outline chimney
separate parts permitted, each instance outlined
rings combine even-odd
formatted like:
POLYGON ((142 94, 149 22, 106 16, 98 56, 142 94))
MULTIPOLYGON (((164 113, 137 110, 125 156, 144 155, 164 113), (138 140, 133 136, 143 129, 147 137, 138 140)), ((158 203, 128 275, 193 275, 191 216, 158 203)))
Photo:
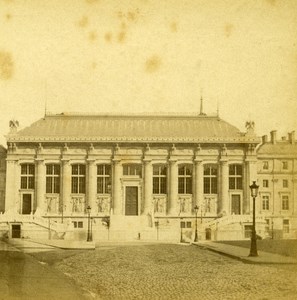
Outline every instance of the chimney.
POLYGON ((268 142, 268 136, 267 135, 263 135, 262 138, 262 144, 264 144, 268 142))
POLYGON ((290 144, 294 144, 295 142, 295 131, 291 131, 293 132, 289 133, 289 140, 290 144))
POLYGON ((276 144, 276 130, 274 130, 270 132, 271 136, 271 142, 272 144, 276 144))

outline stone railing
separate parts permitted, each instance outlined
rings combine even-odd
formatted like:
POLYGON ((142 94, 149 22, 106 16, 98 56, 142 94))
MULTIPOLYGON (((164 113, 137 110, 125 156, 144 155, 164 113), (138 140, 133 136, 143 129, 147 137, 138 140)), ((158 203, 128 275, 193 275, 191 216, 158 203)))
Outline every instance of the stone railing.
MULTIPOLYGON (((209 226, 215 225, 220 226, 222 226, 237 223, 252 223, 253 219, 252 220, 252 215, 230 215, 222 217, 221 217, 206 223, 209 226)), ((264 222, 264 220, 263 216, 256 216, 256 222, 264 222)))

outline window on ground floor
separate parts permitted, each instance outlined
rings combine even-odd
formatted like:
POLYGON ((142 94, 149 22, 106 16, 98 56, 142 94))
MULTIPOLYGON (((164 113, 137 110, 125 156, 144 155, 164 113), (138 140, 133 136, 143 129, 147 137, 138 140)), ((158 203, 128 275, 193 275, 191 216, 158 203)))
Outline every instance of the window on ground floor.
POLYGON ((284 219, 283 222, 283 233, 289 233, 289 224, 290 226, 289 221, 288 219, 284 219))

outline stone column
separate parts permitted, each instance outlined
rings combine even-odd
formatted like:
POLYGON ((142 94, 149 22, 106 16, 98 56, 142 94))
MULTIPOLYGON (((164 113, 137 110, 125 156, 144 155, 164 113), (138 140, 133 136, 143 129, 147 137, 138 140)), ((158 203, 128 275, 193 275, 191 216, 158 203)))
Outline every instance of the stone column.
POLYGON ((194 184, 195 190, 194 188, 195 193, 194 200, 195 201, 194 206, 196 205, 200 207, 200 210, 203 202, 203 197, 204 193, 203 188, 203 182, 204 168, 201 160, 195 160, 195 186, 194 184))
POLYGON ((177 215, 178 213, 177 207, 178 195, 178 170, 177 161, 175 160, 170 160, 170 173, 169 192, 169 214, 173 215, 177 215))
POLYGON ((46 192, 46 168, 43 159, 38 159, 36 160, 37 164, 37 173, 36 196, 36 214, 42 214, 47 211, 46 210, 45 196, 46 192))
POLYGON ((152 195, 153 181, 152 177, 153 175, 152 164, 150 160, 144 160, 145 165, 144 166, 144 209, 143 213, 146 214, 150 211, 151 207, 152 199, 152 195))
POLYGON ((122 206, 121 187, 121 179, 120 181, 122 174, 122 166, 120 162, 120 160, 113 160, 114 164, 113 165, 113 184, 112 199, 112 203, 113 213, 116 215, 120 215, 123 213, 122 210, 122 206))
POLYGON ((91 207, 91 212, 93 213, 97 212, 96 202, 96 198, 97 188, 96 190, 97 184, 96 185, 97 180, 96 165, 94 160, 88 160, 88 165, 87 163, 88 170, 87 175, 88 173, 87 180, 87 198, 86 205, 91 207))
POLYGON ((7 159, 6 168, 6 180, 5 201, 5 212, 16 212, 19 210, 16 206, 17 199, 16 198, 16 191, 20 189, 20 185, 18 188, 16 185, 16 179, 15 181, 16 176, 18 176, 16 173, 16 161, 14 160, 7 159))
POLYGON ((229 172, 228 161, 226 160, 221 160, 221 170, 220 174, 221 188, 221 192, 220 199, 221 197, 220 213, 224 213, 228 215, 229 213, 229 197, 228 193, 229 187, 228 189, 229 183, 229 172))
POLYGON ((297 169, 297 159, 294 159, 293 162, 293 172, 294 174, 292 180, 293 187, 292 188, 292 198, 291 202, 293 206, 292 209, 293 215, 297 215, 297 173, 296 175, 297 169))
POLYGON ((63 212, 66 213, 71 213, 72 209, 72 207, 70 207, 70 203, 71 185, 71 166, 69 162, 69 160, 62 160, 62 204, 63 212))

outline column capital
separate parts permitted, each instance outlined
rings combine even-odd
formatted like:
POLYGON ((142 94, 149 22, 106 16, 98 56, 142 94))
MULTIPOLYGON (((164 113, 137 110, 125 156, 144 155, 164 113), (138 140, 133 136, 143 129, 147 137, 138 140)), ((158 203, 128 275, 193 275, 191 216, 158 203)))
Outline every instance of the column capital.
POLYGON ((119 158, 113 158, 112 161, 114 164, 120 163, 121 161, 121 159, 119 158))
POLYGON ((144 158, 143 161, 145 164, 150 164, 152 161, 152 159, 144 158))
POLYGON ((202 164, 203 163, 203 159, 201 158, 195 158, 194 161, 195 164, 202 164))
POLYGON ((90 159, 89 157, 86 161, 89 165, 92 164, 94 164, 96 160, 94 159, 90 159))
POLYGON ((228 159, 226 158, 222 158, 221 157, 220 162, 222 165, 227 165, 228 163, 228 159))
POLYGON ((42 158, 35 158, 35 162, 40 163, 38 164, 42 163, 40 164, 44 163, 44 160, 46 159, 42 158))
POLYGON ((168 160, 170 164, 174 164, 177 163, 177 159, 176 158, 172 159, 174 158, 169 158, 168 160))

